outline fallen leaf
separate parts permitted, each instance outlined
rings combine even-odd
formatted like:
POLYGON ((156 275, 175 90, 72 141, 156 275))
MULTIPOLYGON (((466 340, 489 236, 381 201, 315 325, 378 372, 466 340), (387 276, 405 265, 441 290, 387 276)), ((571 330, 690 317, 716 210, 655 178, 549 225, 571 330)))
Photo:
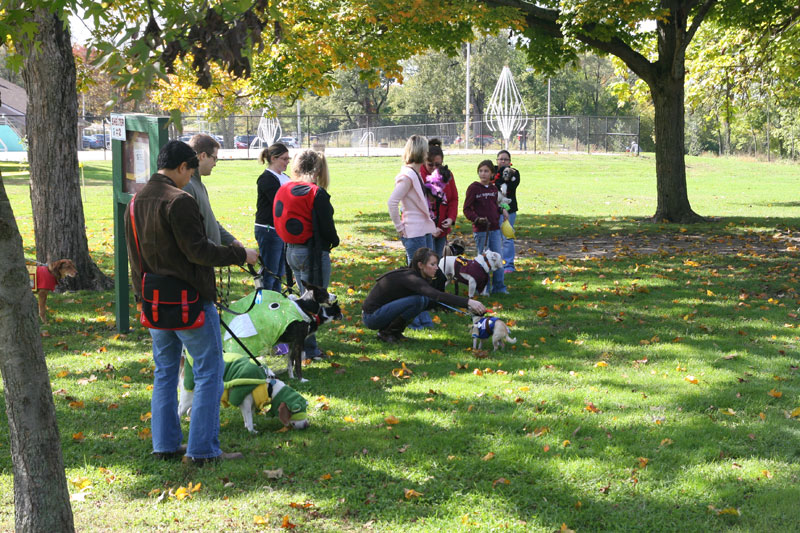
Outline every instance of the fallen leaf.
POLYGON ((416 490, 412 489, 404 489, 404 495, 406 499, 418 498, 419 497, 425 494, 423 493, 417 492, 416 490))
POLYGON ((608 365, 608 363, 604 361, 600 361, 594 364, 595 367, 607 367, 608 365))
POLYGON ((82 401, 72 401, 68 404, 70 408, 75 409, 80 409, 84 408, 84 402, 82 401))
POLYGON ((151 419, 152 417, 152 413, 150 412, 148 412, 141 415, 140 416, 140 420, 143 422, 145 422, 151 419))
POLYGON ((506 479, 501 477, 502 478, 499 478, 492 483, 492 488, 494 488, 499 484, 506 484, 506 485, 510 484, 510 481, 506 479))
POLYGON ((253 523, 257 525, 263 525, 268 524, 269 514, 261 516, 262 515, 254 515, 253 518, 253 523))
POLYGON ((296 526, 296 524, 291 523, 288 515, 285 515, 282 520, 282 522, 281 527, 285 529, 294 529, 296 526))
POLYGON ((400 423, 399 419, 394 416, 390 416, 384 419, 384 420, 387 425, 396 425, 400 423))
POLYGON ((790 417, 792 417, 792 418, 800 416, 800 407, 796 408, 792 411, 791 410, 790 417))
POLYGON ((639 468, 642 469, 646 468, 649 462, 649 459, 644 457, 639 457, 637 460, 639 464, 639 468))
POLYGON ((782 397, 783 392, 778 391, 775 389, 771 389, 767 394, 775 398, 778 398, 782 397))
POLYGON ((684 379, 686 381, 692 384, 698 384, 699 382, 697 378, 691 375, 687 375, 684 379))
POLYGON ((495 456, 496 455, 492 452, 488 452, 486 455, 481 458, 481 460, 486 461, 492 460, 495 456))
POLYGON ((84 440, 85 438, 83 432, 79 432, 77 433, 73 433, 72 435, 72 439, 77 442, 80 442, 84 440))
POLYGON ((56 375, 57 378, 63 378, 69 375, 71 373, 67 370, 65 370, 58 372, 56 375))
POLYGON ((331 474, 327 473, 323 475, 319 478, 319 479, 324 481, 332 479, 332 478, 331 474))
POLYGON ((762 474, 768 479, 772 479, 773 478, 773 474, 767 470, 762 470, 762 474))
POLYGON ((344 421, 350 423, 354 423, 355 421, 355 419, 349 415, 344 417, 344 421))
POLYGON ((730 416, 734 416, 737 414, 736 413, 733 409, 729 408, 726 409, 718 411, 722 414, 724 414, 730 416))

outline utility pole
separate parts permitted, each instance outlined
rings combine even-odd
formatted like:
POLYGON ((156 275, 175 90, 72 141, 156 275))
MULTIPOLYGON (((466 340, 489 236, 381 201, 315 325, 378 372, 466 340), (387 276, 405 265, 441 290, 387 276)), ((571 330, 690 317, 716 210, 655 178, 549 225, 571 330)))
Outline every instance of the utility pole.
POLYGON ((465 128, 465 137, 464 141, 465 145, 465 149, 469 149, 470 111, 470 43, 466 42, 466 92, 465 113, 466 117, 465 128))

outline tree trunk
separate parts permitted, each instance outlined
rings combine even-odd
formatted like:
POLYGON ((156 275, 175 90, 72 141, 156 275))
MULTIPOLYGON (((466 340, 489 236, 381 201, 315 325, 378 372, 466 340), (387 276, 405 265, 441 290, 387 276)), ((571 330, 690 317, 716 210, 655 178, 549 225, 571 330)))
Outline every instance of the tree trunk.
POLYGON ((669 72, 664 72, 655 78, 655 83, 649 84, 654 104, 656 172, 657 178, 657 210, 653 218, 658 222, 689 223, 704 220, 692 210, 688 199, 684 154, 685 130, 684 105, 684 76, 675 77, 669 72))
POLYGON ((79 180, 79 171, 77 155, 77 108, 76 71, 68 30, 56 15, 40 8, 34 13, 33 18, 39 25, 37 36, 39 48, 30 47, 25 53, 23 74, 27 92, 27 127, 31 182, 31 200, 34 223, 37 261, 45 263, 65 258, 73 259, 79 274, 62 282, 63 286, 71 290, 82 289, 103 290, 113 287, 113 281, 104 275, 94 263, 89 255, 79 180))
POLYGON ((0 296, 0 367, 4 386, 14 480, 15 528, 16 532, 74 532, 73 520, 63 462, 53 397, 41 342, 36 305, 29 284, 20 234, 0 176, 0 296))

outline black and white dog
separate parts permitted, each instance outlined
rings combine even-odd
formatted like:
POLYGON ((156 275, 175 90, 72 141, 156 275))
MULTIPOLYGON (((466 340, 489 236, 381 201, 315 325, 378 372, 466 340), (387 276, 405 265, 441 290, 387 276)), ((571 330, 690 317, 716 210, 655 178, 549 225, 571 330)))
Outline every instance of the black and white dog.
POLYGON ((302 361, 304 357, 304 341, 310 335, 316 332, 320 325, 335 320, 342 320, 342 314, 335 295, 325 289, 305 284, 306 290, 300 297, 286 297, 274 291, 262 291, 260 301, 251 307, 252 294, 230 305, 230 309, 236 312, 248 312, 231 317, 224 312, 222 318, 226 322, 230 317, 229 328, 237 336, 239 342, 227 331, 223 336, 223 346, 226 351, 243 352, 237 344, 242 343, 255 355, 268 353, 275 344, 282 342, 289 345, 287 356, 287 368, 289 377, 307 381, 302 378, 302 361))

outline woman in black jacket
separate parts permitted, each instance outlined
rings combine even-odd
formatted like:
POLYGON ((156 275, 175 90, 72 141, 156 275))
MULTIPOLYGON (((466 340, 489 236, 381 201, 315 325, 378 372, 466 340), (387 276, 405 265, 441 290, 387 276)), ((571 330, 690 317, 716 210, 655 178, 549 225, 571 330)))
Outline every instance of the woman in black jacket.
POLYGON ((449 306, 467 308, 475 314, 485 314, 486 308, 478 301, 440 291, 431 285, 437 273, 439 257, 433 250, 423 247, 415 252, 409 267, 394 270, 380 276, 362 304, 362 321, 368 329, 378 330, 377 337, 384 342, 397 342, 406 338, 402 334, 408 323, 422 311, 433 307, 440 302, 449 306))

